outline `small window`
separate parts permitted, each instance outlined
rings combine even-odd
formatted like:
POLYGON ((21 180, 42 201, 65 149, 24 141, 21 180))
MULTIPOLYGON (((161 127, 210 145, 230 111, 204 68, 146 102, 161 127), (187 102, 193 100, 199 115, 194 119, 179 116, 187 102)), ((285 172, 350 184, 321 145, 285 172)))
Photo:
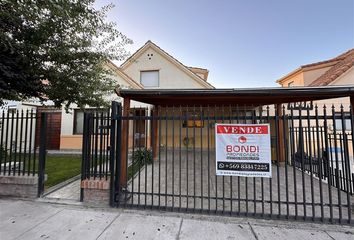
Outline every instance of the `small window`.
MULTIPOLYGON (((94 117, 93 121, 93 125, 89 127, 95 132, 96 128, 100 129, 104 129, 106 124, 108 124, 107 111, 106 109, 87 109, 83 110, 79 109, 75 109, 74 112, 74 119, 73 134, 83 134, 84 117, 84 113, 86 112, 90 112, 95 113, 97 117, 94 117), (97 123, 99 124, 97 126, 96 122, 97 123)), ((102 134, 106 134, 103 131, 102 134)))
POLYGON ((159 87, 159 71, 141 71, 140 81, 143 86, 149 88, 155 87, 159 87))
POLYGON ((288 83, 288 87, 290 87, 294 86, 294 81, 292 81, 288 83))
POLYGON ((187 119, 182 122, 182 126, 185 128, 203 128, 204 126, 204 122, 205 121, 201 120, 201 116, 203 116, 203 111, 195 111, 197 112, 190 110, 192 111, 184 111, 183 114, 187 119))

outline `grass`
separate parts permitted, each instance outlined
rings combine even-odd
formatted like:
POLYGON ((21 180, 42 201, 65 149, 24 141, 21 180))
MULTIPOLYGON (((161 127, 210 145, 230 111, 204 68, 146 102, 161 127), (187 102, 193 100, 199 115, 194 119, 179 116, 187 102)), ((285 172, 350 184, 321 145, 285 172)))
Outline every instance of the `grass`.
MULTIPOLYGON (((45 183, 45 187, 46 189, 60 183, 73 177, 81 173, 81 156, 53 156, 47 155, 45 171, 48 177, 47 181, 45 183)), ((145 165, 140 163, 136 162, 128 167, 128 179, 132 179, 137 172, 145 165)))
POLYGON ((48 178, 45 182, 45 189, 47 189, 53 186, 71 178, 81 173, 81 156, 59 156, 61 155, 55 156, 47 155, 46 161, 45 172, 46 173, 48 178))
MULTIPOLYGON (((81 160, 82 162, 81 156, 77 155, 47 155, 46 157, 45 174, 47 175, 47 179, 45 182, 45 189, 47 189, 69 179, 80 174, 81 172, 81 160)), ((144 165, 144 163, 140 163, 137 160, 133 165, 128 166, 128 179, 133 178, 135 174, 139 172, 139 171, 144 165)), ((38 159, 37 159, 34 168, 36 171, 38 167, 37 164, 38 159)), ((31 164, 31 172, 33 168, 33 161, 31 164)), ((27 169, 27 164, 24 168, 27 169)), ((24 156, 21 157, 24 158, 24 156)))

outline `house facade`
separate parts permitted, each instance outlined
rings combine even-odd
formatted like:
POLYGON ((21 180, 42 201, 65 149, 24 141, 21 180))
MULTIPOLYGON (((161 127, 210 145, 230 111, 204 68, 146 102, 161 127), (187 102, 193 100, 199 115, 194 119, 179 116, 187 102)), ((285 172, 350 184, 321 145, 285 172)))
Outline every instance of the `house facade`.
MULTIPOLYGON (((284 76, 276 81, 281 87, 309 87, 332 86, 337 86, 354 85, 354 48, 346 52, 341 54, 338 56, 331 59, 326 60, 301 66, 297 69, 284 76)), ((333 105, 339 108, 342 103, 344 107, 348 107, 350 104, 349 98, 339 98, 335 99, 315 102, 320 105, 326 104, 333 105)))
MULTIPOLYGON (((285 88, 302 87, 345 86, 354 86, 354 48, 334 58, 310 64, 304 65, 286 75, 278 80, 276 82, 285 88)), ((309 106, 311 112, 317 104, 319 114, 323 114, 326 105, 327 126, 327 130, 331 140, 330 145, 327 150, 331 156, 331 159, 335 159, 336 154, 337 155, 343 156, 342 136, 347 134, 349 143, 348 151, 351 161, 352 166, 354 166, 353 149, 351 129, 350 108, 354 104, 353 99, 347 97, 343 98, 335 98, 324 100, 302 103, 301 104, 304 108, 302 112, 303 115, 309 114, 304 106, 309 106), (341 119, 344 114, 345 120, 341 119)), ((310 120, 307 125, 303 126, 303 134, 306 135, 311 132, 311 127, 316 126, 316 120, 310 120)), ((313 137, 314 146, 312 150, 316 149, 316 146, 319 146, 318 141, 313 137)), ((298 109, 293 112, 295 114, 299 114, 298 109)), ((299 126, 295 124, 294 127, 295 131, 299 126)), ((319 124, 323 124, 323 120, 319 120, 319 124)), ((289 113, 290 109, 288 104, 287 112, 289 113)), ((295 105, 293 104, 293 110, 295 105)))
MULTIPOLYGON (((215 88, 211 84, 207 82, 208 78, 208 70, 203 68, 191 67, 187 67, 151 41, 148 41, 120 66, 117 65, 110 61, 106 62, 106 67, 112 71, 112 76, 120 89, 204 89, 211 89, 215 88)), ((83 121, 84 110, 79 109, 77 106, 73 105, 67 114, 64 109, 61 112, 61 120, 60 143, 59 149, 63 150, 76 149, 81 149, 82 145, 83 121)), ((131 107, 132 114, 137 115, 150 115, 151 106, 143 103, 136 102, 132 102, 131 107)), ((149 132, 144 128, 150 128, 142 121, 136 128, 141 130, 140 136, 145 139, 145 135, 149 132)), ((115 101, 122 102, 122 99, 112 92, 112 95, 107 97, 109 101, 115 101)), ((84 111, 99 111, 99 109, 88 108, 84 111)))

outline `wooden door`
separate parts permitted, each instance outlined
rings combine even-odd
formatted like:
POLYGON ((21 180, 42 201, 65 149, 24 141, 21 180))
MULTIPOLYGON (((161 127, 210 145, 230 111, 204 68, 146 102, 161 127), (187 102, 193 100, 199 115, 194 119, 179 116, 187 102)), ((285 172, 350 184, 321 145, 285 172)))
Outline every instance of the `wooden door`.
POLYGON ((42 109, 37 109, 38 115, 36 127, 36 146, 38 147, 40 143, 40 139, 39 138, 40 134, 41 112, 47 112, 47 121, 46 123, 47 127, 46 144, 47 150, 59 150, 60 148, 61 123, 61 111, 56 110, 42 109))

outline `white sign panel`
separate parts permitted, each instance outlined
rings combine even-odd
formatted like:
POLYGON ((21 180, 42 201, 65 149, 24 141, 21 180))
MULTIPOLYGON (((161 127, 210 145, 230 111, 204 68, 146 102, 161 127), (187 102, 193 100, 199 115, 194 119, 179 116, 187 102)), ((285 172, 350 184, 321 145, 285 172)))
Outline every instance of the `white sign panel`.
POLYGON ((253 177, 272 177, 271 168, 271 156, 270 133, 270 129, 269 124, 216 124, 215 128, 216 144, 216 175, 236 176, 253 177))

